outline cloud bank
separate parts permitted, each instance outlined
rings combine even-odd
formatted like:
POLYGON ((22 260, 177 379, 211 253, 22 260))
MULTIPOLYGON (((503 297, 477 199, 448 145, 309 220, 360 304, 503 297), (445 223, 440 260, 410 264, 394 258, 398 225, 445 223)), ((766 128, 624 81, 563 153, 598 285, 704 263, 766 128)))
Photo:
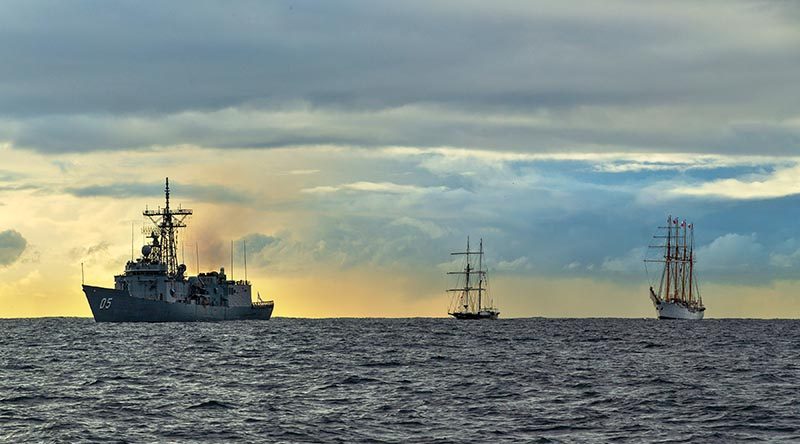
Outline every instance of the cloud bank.
POLYGON ((648 152, 690 152, 788 155, 800 141, 796 72, 800 72, 800 29, 796 7, 789 3, 744 1, 646 5, 636 2, 554 4, 550 2, 405 2, 388 5, 362 1, 342 1, 333 6, 319 3, 175 2, 172 8, 123 2, 11 2, 0 5, 0 57, 4 62, 0 84, 15 86, 0 89, 0 139, 20 148, 52 153, 137 149, 186 144, 208 147, 264 148, 326 144, 369 147, 398 146, 425 147, 451 146, 526 152, 638 150, 648 152))

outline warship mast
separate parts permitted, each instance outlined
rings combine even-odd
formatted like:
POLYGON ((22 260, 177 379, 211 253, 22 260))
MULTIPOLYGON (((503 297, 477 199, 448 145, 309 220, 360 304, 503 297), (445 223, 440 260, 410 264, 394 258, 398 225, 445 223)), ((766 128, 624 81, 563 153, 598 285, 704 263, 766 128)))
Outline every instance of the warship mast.
POLYGON ((157 254, 159 259, 167 268, 167 275, 172 278, 179 276, 179 272, 177 256, 177 244, 176 233, 177 229, 186 227, 185 220, 192 213, 192 209, 183 209, 179 207, 176 209, 170 209, 170 196, 169 181, 167 176, 165 183, 165 207, 154 210, 144 210, 143 215, 147 217, 154 223, 157 228, 158 233, 157 237, 153 234, 154 242, 154 247, 157 247, 157 254), (159 242, 155 242, 156 238, 159 242))

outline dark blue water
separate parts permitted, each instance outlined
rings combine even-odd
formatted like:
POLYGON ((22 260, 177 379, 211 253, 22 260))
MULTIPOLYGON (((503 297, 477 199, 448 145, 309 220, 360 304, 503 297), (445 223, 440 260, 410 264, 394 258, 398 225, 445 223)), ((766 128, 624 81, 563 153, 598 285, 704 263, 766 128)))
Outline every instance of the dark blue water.
POLYGON ((342 319, 323 320, 275 319, 269 321, 193 324, 98 324, 82 319, 0 320, 0 440, 10 442, 219 442, 244 441, 327 442, 619 442, 800 441, 799 321, 707 320, 700 322, 606 319, 584 320, 531 319, 470 322, 441 319, 372 320, 342 319))

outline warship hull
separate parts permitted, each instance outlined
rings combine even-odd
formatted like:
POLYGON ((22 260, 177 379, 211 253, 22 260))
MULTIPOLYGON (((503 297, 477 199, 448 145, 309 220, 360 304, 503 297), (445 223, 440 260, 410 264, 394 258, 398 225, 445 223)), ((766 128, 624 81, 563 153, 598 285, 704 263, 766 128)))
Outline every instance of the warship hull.
POLYGON ((669 319, 692 320, 703 320, 705 308, 698 308, 692 307, 676 302, 670 302, 662 301, 655 304, 656 311, 659 319, 669 319))
POLYGON ((231 307, 180 303, 172 303, 163 301, 132 297, 128 292, 107 288, 83 285, 83 289, 96 322, 187 322, 210 321, 247 320, 268 320, 272 315, 274 304, 270 303, 256 304, 249 306, 231 307))

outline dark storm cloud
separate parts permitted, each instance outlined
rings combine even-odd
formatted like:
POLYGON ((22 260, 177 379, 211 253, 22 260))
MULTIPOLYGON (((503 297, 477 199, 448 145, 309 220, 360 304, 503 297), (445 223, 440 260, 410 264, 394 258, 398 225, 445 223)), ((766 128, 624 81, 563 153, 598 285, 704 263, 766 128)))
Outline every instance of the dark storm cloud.
POLYGON ((20 256, 27 246, 27 241, 20 233, 14 230, 7 230, 3 231, 0 231, 0 266, 7 266, 15 262, 20 256))
MULTIPOLYGON (((462 102, 524 107, 557 106, 637 100, 670 92, 674 84, 657 89, 625 84, 624 77, 590 83, 600 70, 613 70, 619 56, 631 61, 645 53, 630 41, 658 42, 661 35, 678 31, 674 23, 653 18, 625 24, 625 17, 604 21, 587 20, 591 13, 549 13, 534 5, 481 6, 454 2, 431 6, 426 3, 377 4, 370 2, 307 3, 211 2, 174 2, 169 6, 132 2, 34 2, 6 3, 1 36, 6 43, 0 53, 8 62, 1 78, 13 87, 4 92, 2 114, 173 112, 189 109, 217 109, 249 102, 266 103, 300 99, 319 106, 392 107, 418 102, 462 102)), ((653 74, 664 66, 651 56, 648 64, 634 65, 653 74)))
MULTIPOLYGON (((152 197, 163 196, 164 190, 164 183, 146 183, 134 182, 132 183, 114 183, 103 185, 91 185, 65 188, 64 192, 81 198, 96 197, 126 198, 143 197, 152 197)), ((216 185, 207 185, 185 184, 171 182, 170 186, 173 200, 189 199, 194 201, 239 204, 251 202, 252 198, 249 194, 216 185)))
POLYGON ((739 2, 667 3, 613 2, 599 3, 467 2, 232 2, 24 2, 0 4, 0 57, 0 138, 18 147, 50 152, 106 150, 188 143, 202 146, 263 148, 313 144, 376 146, 459 146, 536 151, 606 145, 644 150, 785 153, 796 147, 799 90, 794 86, 800 67, 800 37, 796 11, 784 3, 739 2))

